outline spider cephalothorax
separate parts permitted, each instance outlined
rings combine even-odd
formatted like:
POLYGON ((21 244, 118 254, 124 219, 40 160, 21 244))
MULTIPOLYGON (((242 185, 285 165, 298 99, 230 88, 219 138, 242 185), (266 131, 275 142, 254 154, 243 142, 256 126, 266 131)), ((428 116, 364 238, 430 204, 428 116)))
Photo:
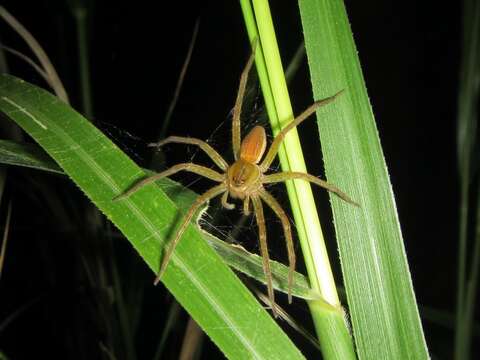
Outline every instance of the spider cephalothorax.
POLYGON ((266 136, 264 128, 260 126, 255 126, 241 142, 240 151, 237 155, 237 159, 227 170, 227 180, 228 192, 233 198, 237 198, 243 200, 251 194, 257 192, 262 185, 261 180, 262 170, 258 164, 264 154, 266 147, 266 136))
POLYGON ((193 216, 200 207, 209 200, 222 194, 222 206, 228 209, 233 209, 235 205, 228 202, 228 196, 243 201, 243 212, 248 215, 250 211, 250 203, 252 203, 259 231, 260 248, 263 261, 263 268, 267 282, 268 293, 274 315, 277 316, 275 305, 266 234, 266 228, 262 202, 266 203, 280 219, 285 234, 289 263, 288 290, 288 298, 291 303, 291 292, 296 259, 293 244, 290 222, 285 212, 279 203, 265 189, 263 184, 275 183, 295 179, 302 179, 316 184, 334 193, 346 201, 355 204, 349 197, 334 186, 310 174, 298 172, 285 172, 266 174, 278 151, 279 146, 288 132, 307 118, 319 107, 333 101, 341 92, 313 104, 280 131, 265 154, 267 142, 264 128, 256 125, 241 141, 240 126, 240 117, 243 97, 249 71, 253 63, 254 55, 253 53, 241 75, 239 88, 233 113, 232 132, 232 144, 235 161, 232 165, 228 165, 221 155, 207 143, 200 139, 172 136, 151 146, 159 147, 169 143, 177 143, 197 145, 207 154, 222 171, 221 173, 209 168, 191 163, 183 163, 175 165, 165 171, 143 179, 119 196, 116 200, 129 196, 144 186, 157 180, 171 175, 180 171, 189 171, 203 176, 219 183, 198 197, 188 210, 170 245, 167 250, 155 283, 159 281, 168 264, 172 254, 193 216))
POLYGON ((261 172, 259 166, 255 164, 249 163, 241 159, 230 166, 227 171, 227 180, 226 178, 229 193, 232 197, 243 200, 252 193, 256 192, 261 185, 261 172))

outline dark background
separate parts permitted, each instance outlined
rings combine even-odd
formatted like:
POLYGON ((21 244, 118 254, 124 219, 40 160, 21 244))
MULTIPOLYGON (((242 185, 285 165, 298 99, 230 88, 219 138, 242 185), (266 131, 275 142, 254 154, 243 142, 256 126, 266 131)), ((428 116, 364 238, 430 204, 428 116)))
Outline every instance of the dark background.
MULTIPOLYGON (((455 299, 458 191, 455 138, 460 45, 461 11, 458 2, 428 4, 424 2, 345 1, 394 190, 414 286, 419 304, 453 314, 455 299)), ((144 144, 155 140, 170 102, 196 19, 200 17, 200 30, 191 62, 168 133, 211 140, 221 153, 228 153, 229 114, 234 102, 240 73, 249 54, 239 3, 235 1, 161 2, 158 9, 145 0, 121 5, 116 1, 88 2, 91 77, 94 107, 94 121, 143 166, 149 165, 151 154, 144 144)), ((13 359, 24 359, 46 355, 73 358, 102 358, 97 342, 105 336, 102 321, 95 318, 98 294, 85 284, 77 251, 86 250, 88 259, 96 259, 95 246, 85 249, 71 243, 92 233, 82 227, 81 219, 89 205, 79 192, 61 178, 26 170, 12 169, 7 187, 14 202, 11 238, 0 286, 0 323, 25 304, 25 309, 6 327, 0 330, 0 349, 13 359), (67 226, 49 210, 41 196, 42 191, 56 191, 60 198, 69 198, 65 210, 67 226)), ((1 2, 37 38, 51 58, 65 84, 75 108, 80 109, 75 23, 65 1, 14 1, 1 2)), ((150 289, 152 277, 124 239, 115 239, 113 249, 101 248, 102 255, 112 250, 122 274, 127 263, 132 264, 136 281, 145 284, 140 330, 135 336, 138 358, 151 358, 171 300, 164 289, 150 289)), ((288 63, 302 40, 300 19, 296 1, 271 1, 272 10, 284 66, 288 63)), ((423 318, 429 350, 435 358, 451 358, 454 332, 447 326, 439 326, 423 318)), ((297 113, 313 102, 305 60, 289 87, 294 108, 297 113)), ((10 73, 45 87, 40 77, 19 60, 9 55, 10 73)), ((186 319, 185 313, 179 317, 164 357, 174 357, 181 345, 186 319)), ((330 242, 331 254, 336 254, 327 197, 319 193, 318 204, 330 242)), ((6 24, 0 23, 0 39, 5 44, 27 54, 28 49, 6 24)), ((191 159, 196 150, 173 146, 166 150, 167 165, 191 159)), ((319 356, 316 350, 283 325, 307 357, 319 356)), ((308 326, 308 311, 301 301, 296 301, 290 310, 308 326)), ((201 358, 221 358, 219 351, 206 338, 201 358)), ((256 251, 255 229, 246 223, 247 248, 256 251)), ((317 150, 316 136, 306 136, 305 153, 317 150)), ((253 113, 261 110, 261 96, 253 96, 250 101, 253 113)), ((317 130, 315 122, 306 122, 299 132, 307 134, 317 130)), ((312 174, 322 174, 321 164, 313 162, 306 164, 312 174)), ((272 249, 273 258, 284 258, 282 243, 272 249)), ((209 183, 201 181, 190 186, 197 191, 203 191, 209 183)), ((279 232, 279 224, 273 220, 270 233, 279 232)), ((274 194, 282 199, 284 190, 281 186, 274 194)), ((179 176, 188 185, 193 179, 179 176)), ((206 160, 199 155, 194 161, 201 163, 206 160)), ((342 281, 337 263, 336 278, 342 281)), ((235 219, 225 219, 227 228, 235 219)), ((120 360, 126 355, 115 353, 120 360)))

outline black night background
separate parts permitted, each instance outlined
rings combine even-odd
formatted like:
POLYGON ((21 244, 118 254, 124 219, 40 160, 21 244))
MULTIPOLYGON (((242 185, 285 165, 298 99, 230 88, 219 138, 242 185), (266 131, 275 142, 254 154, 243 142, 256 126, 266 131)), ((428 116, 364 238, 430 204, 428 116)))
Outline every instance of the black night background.
MULTIPOLYGON (((452 359, 457 274, 459 186, 457 165, 456 126, 461 56, 462 10, 460 2, 371 1, 363 2, 345 0, 346 6, 393 188, 415 291, 430 354, 435 359, 452 359)), ((114 242, 107 244, 94 244, 94 231, 82 222, 91 205, 81 192, 65 178, 23 168, 8 167, 5 199, 13 202, 10 234, 0 284, 0 350, 8 359, 51 358, 89 359, 152 359, 174 299, 162 285, 152 287, 153 275, 123 237, 111 226, 114 242), (122 339, 115 329, 120 319, 108 305, 115 297, 109 285, 113 257, 126 288, 122 289, 138 304, 138 324, 132 337, 136 354, 116 353, 111 358, 106 349, 108 338, 122 339), (91 286, 102 282, 87 280, 90 276, 102 278, 107 288, 91 286), (57 192, 56 200, 47 201, 45 193, 57 192)), ((220 152, 229 155, 230 112, 234 103, 240 74, 250 52, 239 3, 235 1, 163 2, 138 1, 134 2, 86 1, 93 122, 139 164, 146 167, 151 163, 152 151, 146 145, 157 138, 174 92, 177 79, 188 48, 196 20, 200 19, 198 36, 191 60, 167 134, 209 139, 220 152)), ((80 110, 77 31, 68 0, 45 1, 5 0, 1 3, 33 34, 49 55, 68 91, 73 107, 80 110)), ((285 68, 303 40, 297 1, 270 1, 283 63, 285 68)), ((337 281, 342 283, 328 197, 323 191, 316 189, 315 194, 337 281)), ((299 112, 314 101, 305 58, 289 87, 295 113, 299 112)), ((179 307, 161 358, 178 358, 189 316, 179 307)), ((24 62, 6 53, 9 73, 35 84, 47 88, 40 76, 24 62)), ((171 145, 164 152, 166 164, 171 165, 194 158, 197 163, 210 163, 193 148, 171 145)), ((9 47, 30 55, 28 47, 4 22, 0 20, 0 42, 9 47)), ((251 96, 244 120, 251 123, 263 112, 261 93, 254 81, 250 81, 251 96)), ((281 320, 280 325, 308 358, 320 358, 320 352, 281 320)), ((259 252, 255 224, 248 219, 237 241, 252 251, 259 252)), ((314 333, 307 307, 301 299, 286 308, 301 324, 314 333)), ((216 346, 204 335, 197 359, 224 358, 216 346)), ((174 178, 199 193, 210 187, 210 182, 188 175, 180 175, 174 178)), ((229 232, 239 216, 229 214, 214 223, 224 232, 229 232)), ((271 241, 272 258, 286 262, 283 241, 271 241)), ((282 238, 280 223, 269 213, 268 236, 282 238)), ((316 136, 305 136, 304 153, 315 152, 319 145, 316 136)), ((323 176, 321 161, 312 161, 306 156, 309 173, 323 176)), ((2 117, 2 139, 18 135, 6 119, 2 117)), ((300 136, 318 132, 313 119, 299 127, 300 136)), ((288 202, 283 185, 277 185, 274 194, 288 210, 288 202)), ((478 354, 479 327, 475 325, 471 356, 478 354)), ((8 201, 1 201, 0 218, 3 227, 8 201)), ((220 209, 219 200, 212 202, 213 211, 220 209)))

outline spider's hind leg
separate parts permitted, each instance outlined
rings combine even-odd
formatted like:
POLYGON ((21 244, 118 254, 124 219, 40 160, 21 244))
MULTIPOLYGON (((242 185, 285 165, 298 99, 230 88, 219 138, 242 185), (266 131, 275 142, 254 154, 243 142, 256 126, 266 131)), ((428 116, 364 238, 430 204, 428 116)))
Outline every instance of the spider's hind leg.
POLYGON ((266 231, 265 220, 263 210, 263 206, 259 197, 257 196, 252 196, 251 199, 253 204, 257 222, 259 232, 260 248, 262 257, 263 267, 267 283, 268 296, 270 301, 273 314, 275 318, 278 317, 274 296, 274 293, 272 279, 272 275, 270 267, 270 261, 268 251, 266 231))
POLYGON ((169 245, 163 258, 160 270, 154 282, 155 286, 159 282, 165 271, 172 255, 177 245, 181 238, 191 221, 193 216, 200 207, 205 203, 211 199, 219 195, 226 190, 225 186, 224 184, 220 184, 207 191, 196 199, 189 209, 176 233, 174 238, 169 245))
POLYGON ((296 258, 293 241, 291 229, 291 225, 286 213, 276 199, 270 194, 265 190, 261 190, 260 195, 261 199, 267 203, 281 221, 287 246, 287 250, 289 262, 288 285, 288 302, 292 304, 292 288, 294 284, 294 274, 296 263, 296 258))

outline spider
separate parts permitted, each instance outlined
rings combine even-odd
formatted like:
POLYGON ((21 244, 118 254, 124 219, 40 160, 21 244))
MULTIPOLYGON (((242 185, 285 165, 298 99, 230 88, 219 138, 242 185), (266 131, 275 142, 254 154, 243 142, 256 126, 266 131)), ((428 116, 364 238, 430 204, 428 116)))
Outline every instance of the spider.
POLYGON ((180 163, 166 170, 141 180, 114 200, 118 200, 129 196, 148 184, 181 171, 187 171, 200 175, 217 182, 218 184, 199 196, 190 207, 183 219, 170 244, 162 261, 160 270, 155 280, 155 285, 159 282, 168 264, 173 252, 197 210, 205 203, 211 199, 222 194, 221 201, 223 207, 227 209, 234 209, 235 205, 229 202, 229 197, 243 201, 243 213, 247 215, 251 214, 250 203, 252 203, 258 227, 263 269, 267 282, 268 295, 273 313, 277 317, 267 243, 266 228, 262 201, 267 204, 281 221, 286 241, 289 264, 288 285, 288 302, 292 302, 292 288, 296 259, 293 242, 290 222, 284 210, 274 197, 266 191, 263 185, 295 179, 302 179, 322 187, 335 194, 347 202, 356 205, 349 197, 335 186, 308 173, 296 172, 282 172, 270 174, 266 174, 278 151, 280 145, 287 133, 314 113, 316 109, 333 101, 342 91, 330 97, 315 102, 277 134, 267 152, 265 128, 256 125, 241 141, 240 124, 241 108, 249 72, 252 66, 255 56, 253 51, 241 75, 236 101, 233 110, 232 133, 232 143, 235 162, 229 165, 218 152, 206 142, 195 138, 171 136, 157 143, 150 144, 150 146, 160 147, 169 143, 175 143, 195 145, 205 152, 222 171, 222 173, 209 168, 192 163, 180 163))

